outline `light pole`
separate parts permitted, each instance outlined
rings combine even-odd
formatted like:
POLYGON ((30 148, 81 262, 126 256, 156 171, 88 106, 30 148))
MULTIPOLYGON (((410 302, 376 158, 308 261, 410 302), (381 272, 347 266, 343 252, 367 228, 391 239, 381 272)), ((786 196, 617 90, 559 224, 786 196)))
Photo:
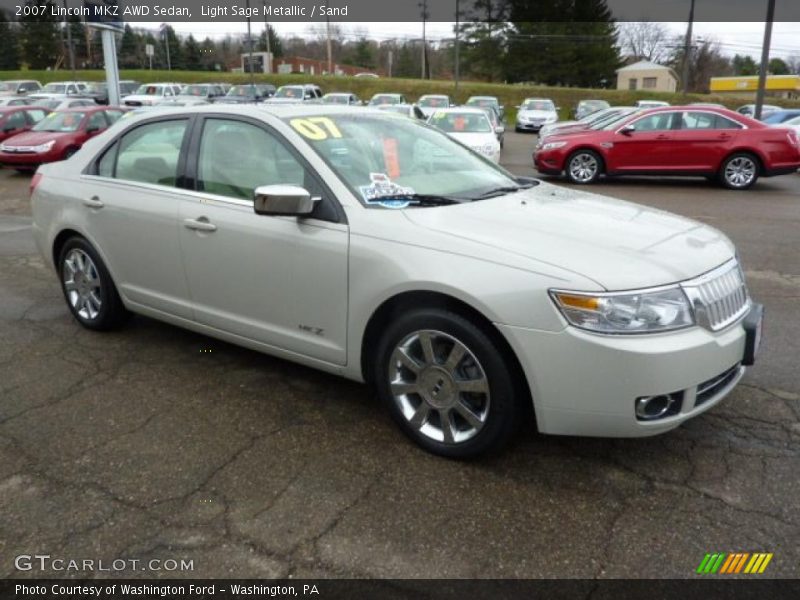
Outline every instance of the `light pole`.
POLYGON ((455 17, 455 46, 454 69, 455 91, 458 92, 459 87, 460 65, 460 33, 459 29, 460 25, 460 0, 456 0, 455 17))
POLYGON ((248 68, 250 75, 251 90, 255 96, 254 70, 253 57, 253 43, 251 31, 250 2, 250 0, 246 0, 247 15, 247 30, 249 51, 248 62, 248 68))
POLYGON ((70 68, 72 72, 72 77, 73 81, 77 78, 76 75, 75 59, 71 31, 71 25, 68 18, 68 11, 67 0, 63 0, 63 4, 65 13, 65 22, 67 33, 68 55, 69 56, 70 68))
POLYGON ((422 45, 421 68, 421 78, 425 80, 427 71, 426 40, 426 22, 428 17, 427 6, 427 0, 423 0, 419 5, 422 9, 422 45))
POLYGON ((767 19, 765 23, 765 29, 760 68, 758 86, 756 97, 756 104, 754 114, 755 119, 760 120, 762 113, 765 91, 766 81, 769 59, 772 29, 774 17, 775 4, 775 0, 769 0, 767 11, 767 19))
POLYGON ((164 23, 161 28, 162 32, 164 36, 166 49, 166 55, 168 66, 168 70, 171 71, 171 67, 170 52, 169 46, 168 25, 164 23))
POLYGON ((683 92, 684 94, 688 93, 689 78, 690 72, 690 58, 692 42, 692 35, 694 15, 695 0, 691 0, 690 10, 687 31, 684 48, 683 67, 683 92))
POLYGON ((266 0, 262 0, 262 3, 264 11, 265 42, 265 48, 267 53, 268 67, 268 72, 272 73, 272 62, 271 47, 269 31, 269 26, 267 20, 267 4, 266 0))

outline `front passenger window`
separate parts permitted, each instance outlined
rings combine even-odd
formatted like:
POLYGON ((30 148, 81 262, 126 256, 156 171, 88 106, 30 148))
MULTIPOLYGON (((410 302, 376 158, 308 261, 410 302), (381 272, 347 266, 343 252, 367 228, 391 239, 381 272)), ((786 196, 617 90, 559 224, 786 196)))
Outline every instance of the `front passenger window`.
POLYGON ((207 119, 203 129, 198 160, 198 188, 202 191, 252 202, 255 188, 266 185, 286 184, 306 187, 306 173, 303 166, 274 135, 255 125, 238 121, 219 119, 207 119))

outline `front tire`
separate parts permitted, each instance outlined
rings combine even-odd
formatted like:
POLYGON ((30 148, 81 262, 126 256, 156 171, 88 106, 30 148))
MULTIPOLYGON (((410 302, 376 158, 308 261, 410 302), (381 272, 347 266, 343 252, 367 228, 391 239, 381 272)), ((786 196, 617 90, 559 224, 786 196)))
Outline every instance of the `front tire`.
POLYGON ((522 410, 512 371, 504 359, 503 353, 487 333, 462 316, 443 309, 418 309, 402 315, 389 325, 378 345, 372 373, 379 397, 405 434, 423 448, 435 454, 451 458, 469 458, 500 449, 512 439, 519 423, 522 410))
POLYGON ((63 293, 73 317, 84 327, 94 330, 108 330, 117 327, 124 321, 128 314, 118 294, 117 290, 105 265, 95 249, 83 238, 75 236, 66 242, 59 253, 58 272, 63 293))
POLYGON ((578 150, 568 157, 565 170, 567 178, 571 183, 582 185, 589 184, 596 182, 602 171, 602 158, 595 152, 591 150, 578 150))
POLYGON ((726 188, 736 190, 744 190, 750 188, 757 181, 759 174, 759 162, 756 157, 748 153, 737 153, 730 156, 723 162, 718 176, 720 181, 726 188))

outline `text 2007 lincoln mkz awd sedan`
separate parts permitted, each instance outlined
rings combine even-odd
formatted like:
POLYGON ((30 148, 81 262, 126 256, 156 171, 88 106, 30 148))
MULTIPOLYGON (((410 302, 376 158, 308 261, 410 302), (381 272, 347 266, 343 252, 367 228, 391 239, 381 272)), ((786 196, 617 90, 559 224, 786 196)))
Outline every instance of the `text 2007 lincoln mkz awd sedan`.
POLYGON ((145 113, 117 123, 68 160, 41 167, 32 182, 35 241, 42 254, 55 268, 71 313, 86 328, 101 330, 117 326, 128 310, 372 385, 403 431, 427 450, 451 457, 471 456, 502 446, 533 411, 538 429, 543 433, 597 436, 645 436, 664 432, 716 405, 736 385, 758 348, 762 309, 749 298, 734 246, 722 233, 706 225, 641 206, 515 177, 440 132, 422 123, 376 110, 318 105, 203 107, 145 113))

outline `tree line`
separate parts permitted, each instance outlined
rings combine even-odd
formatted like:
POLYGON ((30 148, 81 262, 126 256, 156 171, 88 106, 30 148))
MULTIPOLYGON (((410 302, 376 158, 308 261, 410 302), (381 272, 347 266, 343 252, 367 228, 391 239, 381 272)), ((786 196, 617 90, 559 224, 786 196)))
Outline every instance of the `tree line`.
MULTIPOLYGON (((198 39, 192 34, 180 37, 168 24, 159 30, 125 26, 123 33, 117 37, 119 66, 132 69, 152 67, 158 69, 225 71, 241 65, 241 54, 251 49, 264 52, 268 45, 275 57, 294 56, 327 61, 329 35, 333 62, 379 71, 384 75, 412 78, 451 78, 457 69, 463 79, 493 82, 523 82, 558 86, 615 87, 616 69, 633 60, 644 59, 673 67, 678 74, 683 74, 684 40, 659 23, 615 23, 605 0, 462 0, 463 10, 452 38, 423 41, 398 38, 380 41, 370 39, 367 31, 344 29, 340 25, 311 27, 305 36, 279 36, 271 26, 265 27, 255 23, 252 44, 244 34, 198 39), (144 51, 148 43, 155 49, 151 60, 144 51)), ((99 33, 76 17, 64 23, 47 16, 26 16, 12 23, 0 10, 0 70, 71 68, 67 39, 71 37, 75 68, 102 68, 103 60, 99 33)), ((758 64, 748 55, 727 56, 716 41, 701 38, 693 43, 689 59, 689 91, 705 92, 711 76, 758 74, 758 64)), ((774 74, 800 72, 800 58, 787 60, 771 59, 768 70, 774 74)), ((50 6, 55 0, 25 0, 27 5, 50 6)))

